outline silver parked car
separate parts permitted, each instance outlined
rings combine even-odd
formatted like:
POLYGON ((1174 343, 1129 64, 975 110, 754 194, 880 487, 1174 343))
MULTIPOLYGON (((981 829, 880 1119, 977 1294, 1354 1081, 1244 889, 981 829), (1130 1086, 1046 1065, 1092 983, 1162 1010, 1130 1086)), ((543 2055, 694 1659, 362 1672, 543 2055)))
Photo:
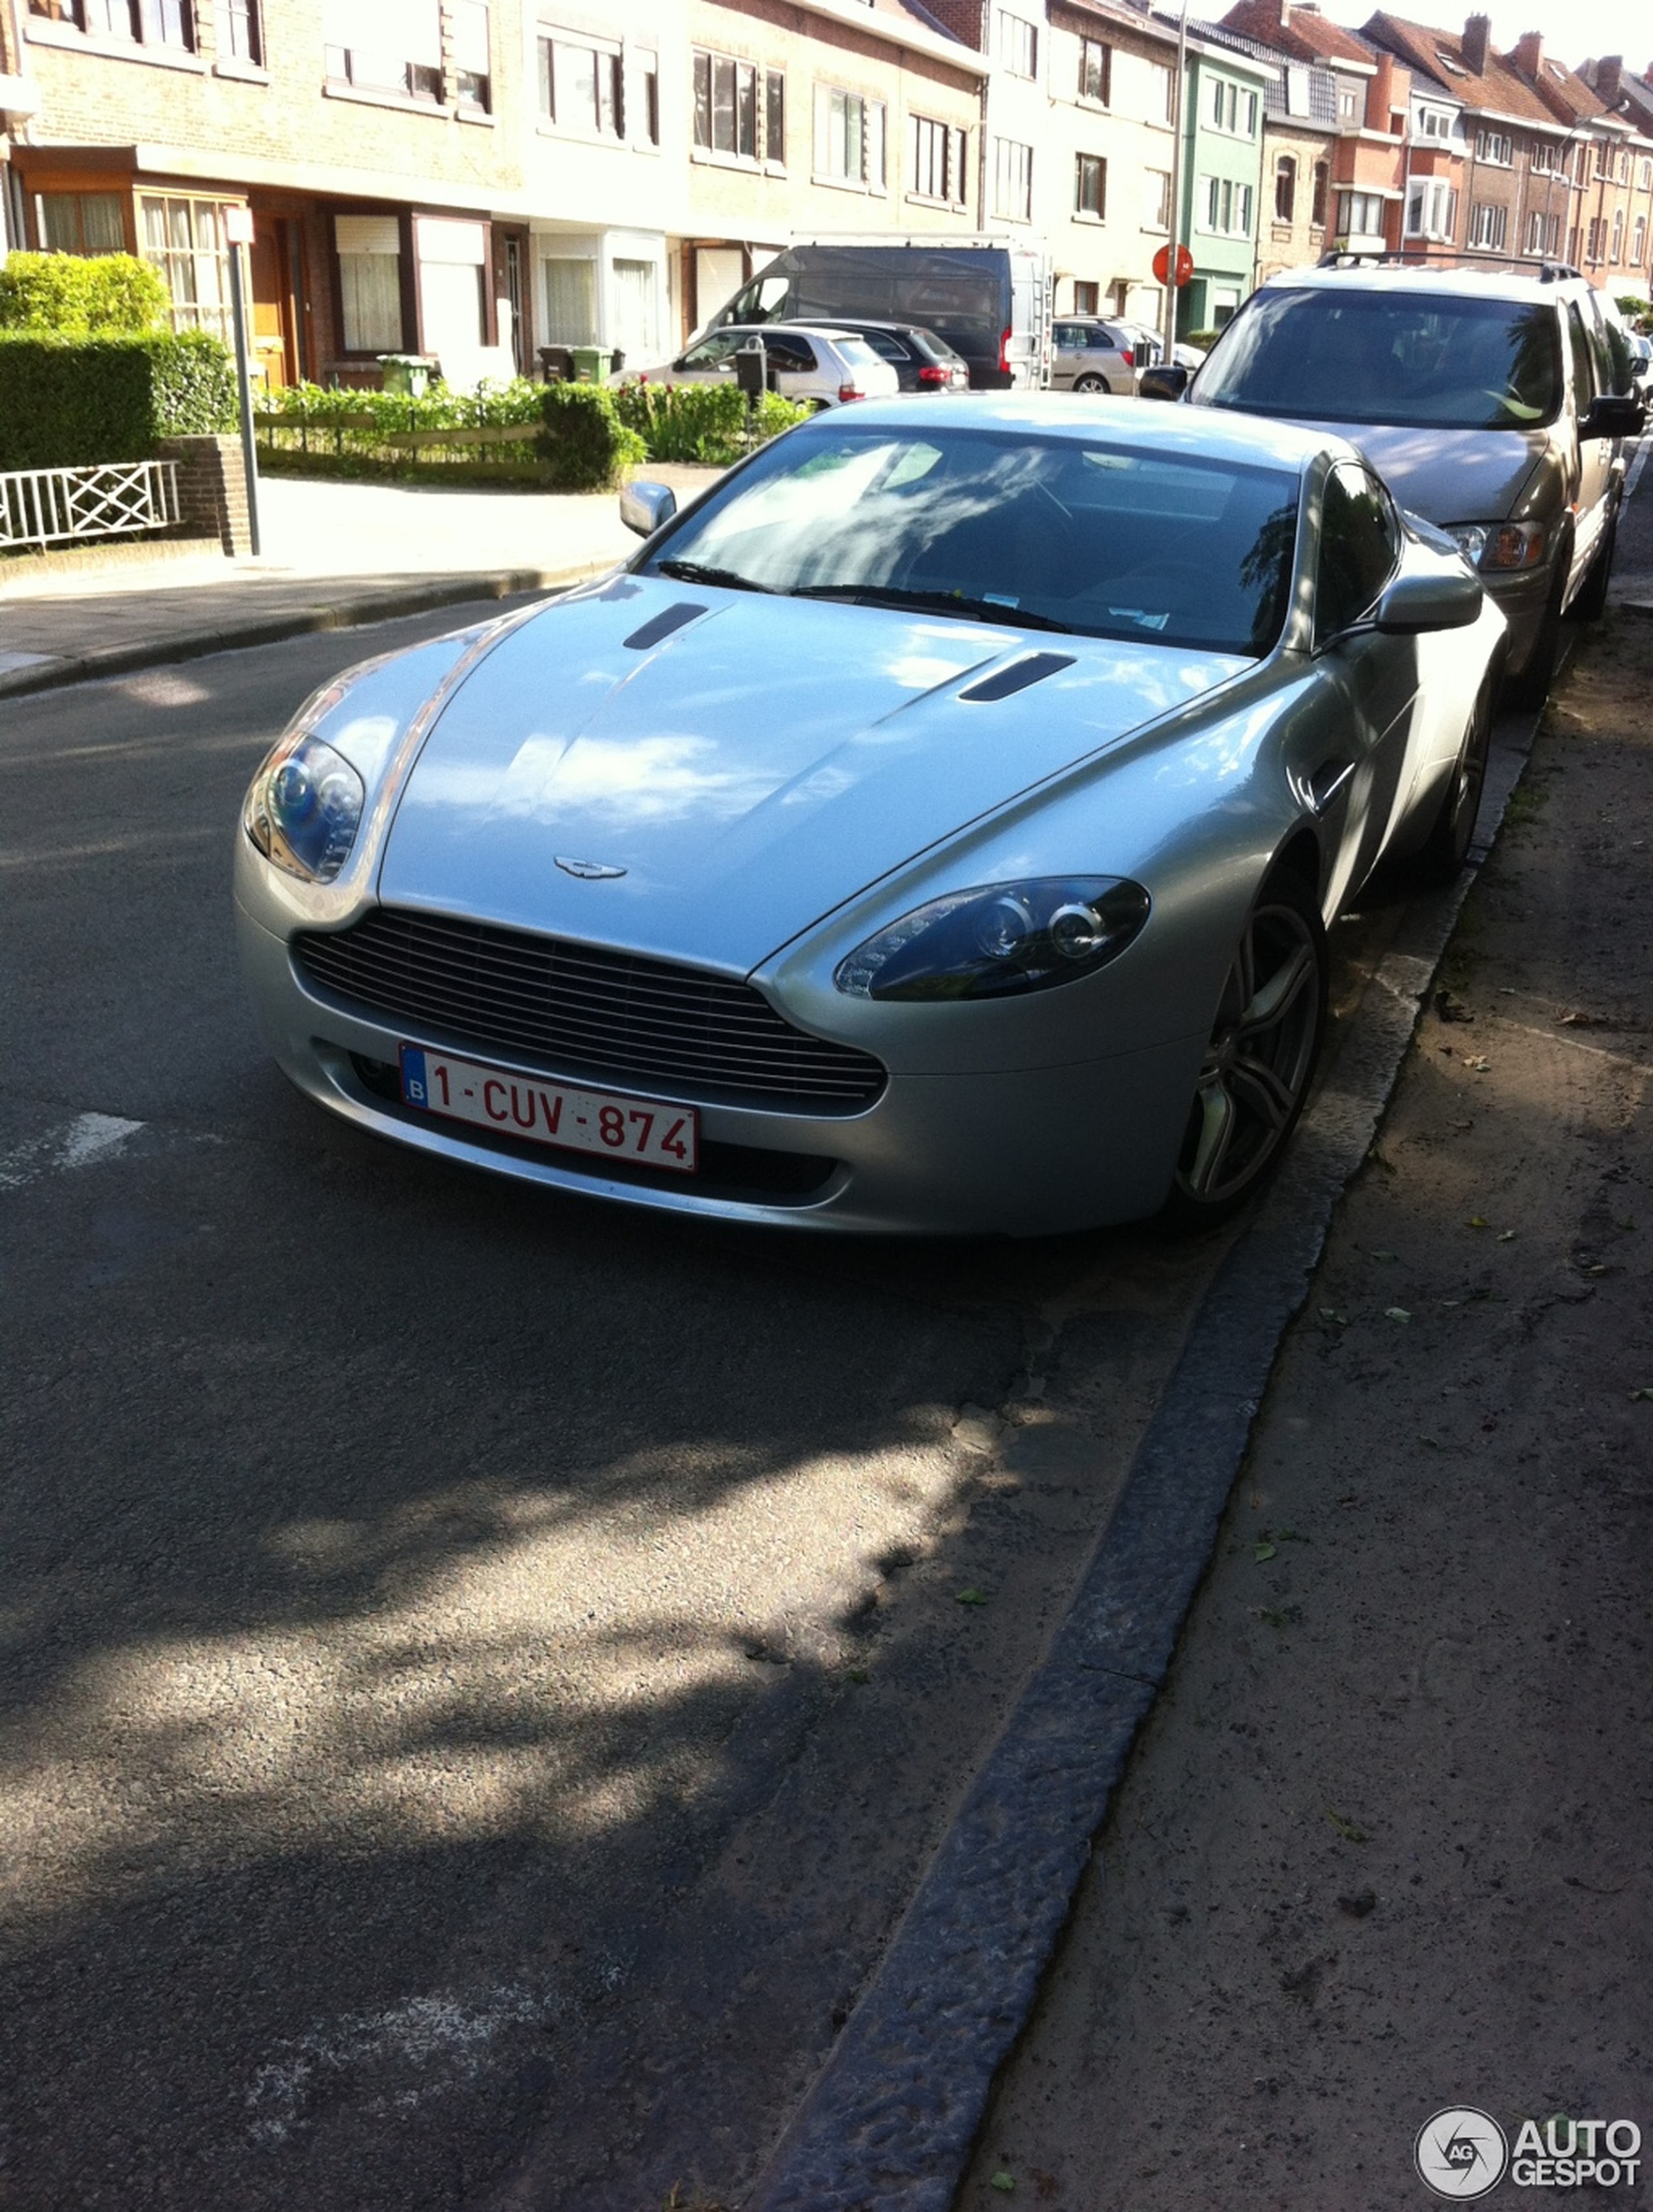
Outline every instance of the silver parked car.
POLYGON ((269 1048, 297 1085, 334 1113, 410 1147, 531 1182, 680 1212, 858 1231, 1048 1232, 1154 1213, 1204 1224, 1242 1204, 1273 1167, 1305 1102, 1324 1024, 1327 921, 1386 854, 1455 872, 1474 826, 1505 623, 1453 547, 1411 526, 1351 446, 1332 434, 1130 402, 1101 417, 1047 395, 970 394, 835 410, 764 447, 680 514, 664 486, 634 485, 621 510, 648 540, 626 568, 546 604, 364 664, 312 699, 252 779, 236 845, 236 903, 243 969, 269 1048))
POLYGON ((1057 319, 1052 325, 1051 388, 1068 389, 1084 393, 1132 396, 1140 369, 1158 355, 1159 347, 1135 327, 1117 320, 1073 317, 1057 319))
POLYGON ((754 336, 763 339, 770 386, 789 399, 824 409, 858 399, 893 396, 900 387, 897 372, 862 335, 832 325, 775 327, 735 325, 714 331, 672 362, 623 369, 607 380, 612 387, 639 380, 669 386, 733 386, 736 380, 735 354, 741 346, 754 336))
POLYGON ((1642 427, 1626 334, 1595 288, 1575 274, 1368 264, 1294 271, 1271 279, 1241 306, 1194 378, 1187 396, 1197 406, 1323 424, 1354 441, 1403 505, 1448 531, 1477 567, 1511 626, 1511 672, 1517 697, 1541 702, 1553 678, 1565 614, 1595 619, 1604 611, 1626 471, 1620 441, 1642 427))

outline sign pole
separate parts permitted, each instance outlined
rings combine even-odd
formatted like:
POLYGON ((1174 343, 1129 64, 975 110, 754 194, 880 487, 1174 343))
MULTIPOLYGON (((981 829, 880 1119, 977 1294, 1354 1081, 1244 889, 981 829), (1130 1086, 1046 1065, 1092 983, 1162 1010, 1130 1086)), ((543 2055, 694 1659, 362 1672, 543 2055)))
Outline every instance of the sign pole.
POLYGON ((1186 63, 1188 0, 1182 0, 1178 25, 1177 60, 1173 96, 1173 134, 1169 241, 1163 322, 1163 361, 1167 364, 1173 362, 1178 318, 1178 271, 1181 253, 1181 199, 1184 182, 1183 145, 1184 121, 1184 89, 1186 63))
POLYGON ((243 252, 252 244, 253 225, 251 210, 232 208, 226 210, 233 337, 239 404, 240 430, 248 514, 250 552, 256 558, 261 554, 261 534, 258 512, 256 447, 253 420, 248 323, 243 252))

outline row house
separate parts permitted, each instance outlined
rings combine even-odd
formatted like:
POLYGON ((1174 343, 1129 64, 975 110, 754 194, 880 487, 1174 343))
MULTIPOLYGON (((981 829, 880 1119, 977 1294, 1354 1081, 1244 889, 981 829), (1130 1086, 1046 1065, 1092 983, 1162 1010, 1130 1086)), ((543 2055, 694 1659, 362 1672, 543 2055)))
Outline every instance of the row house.
POLYGON ((1127 7, 1106 5, 1105 0, 1051 0, 1049 14, 1049 116, 1041 136, 1048 152, 1046 184, 1038 210, 1051 253, 1055 308, 1059 313, 1107 313, 1159 329, 1163 326, 1165 289, 1152 270, 1154 254, 1168 246, 1172 213, 1176 36, 1127 7))
POLYGON ((1650 259, 1650 212, 1653 210, 1653 138, 1637 119, 1602 97, 1588 80, 1545 52, 1540 34, 1530 32, 1519 40, 1508 59, 1578 143, 1577 186, 1570 235, 1569 258, 1607 290, 1644 292, 1650 259))
POLYGON ((382 356, 400 352, 530 368, 538 347, 591 344, 643 360, 672 347, 764 259, 796 234, 969 233, 983 222, 986 64, 907 0, 628 0, 621 11, 596 0, 0 0, 0 152, 7 220, 0 246, 146 255, 168 276, 178 322, 226 331, 228 212, 251 210, 255 338, 265 380, 377 381, 382 356))
MULTIPOLYGON (((1281 161, 1287 165, 1276 202, 1294 210, 1280 226, 1315 250, 1303 258, 1318 258, 1321 252, 1388 251, 1398 238, 1405 195, 1409 85, 1407 76, 1360 36, 1327 18, 1311 0, 1238 0, 1223 19, 1224 27, 1276 56, 1283 71, 1318 72, 1325 88, 1308 92, 1319 103, 1313 148, 1303 126, 1304 91, 1297 94, 1298 115, 1288 112, 1270 118, 1271 165, 1278 179, 1281 161), (1305 157, 1314 163, 1306 228, 1296 210, 1296 185, 1305 157)), ((1269 255, 1273 266, 1291 265, 1269 255)))
POLYGON ((1179 235, 1193 258, 1193 274, 1178 298, 1178 330, 1184 333, 1221 328, 1253 287, 1262 198, 1265 92, 1274 73, 1270 66, 1238 47, 1211 35, 1217 27, 1201 24, 1188 41, 1179 167, 1181 210, 1179 235))
POLYGON ((1653 187, 1653 145, 1630 119, 1614 115, 1583 80, 1543 52, 1541 40, 1529 33, 1506 56, 1493 50, 1487 17, 1471 15, 1461 36, 1379 11, 1363 26, 1362 38, 1405 67, 1412 83, 1402 231, 1389 245, 1412 258, 1570 262, 1611 292, 1644 289, 1650 243, 1650 195, 1640 188, 1644 157, 1653 187))

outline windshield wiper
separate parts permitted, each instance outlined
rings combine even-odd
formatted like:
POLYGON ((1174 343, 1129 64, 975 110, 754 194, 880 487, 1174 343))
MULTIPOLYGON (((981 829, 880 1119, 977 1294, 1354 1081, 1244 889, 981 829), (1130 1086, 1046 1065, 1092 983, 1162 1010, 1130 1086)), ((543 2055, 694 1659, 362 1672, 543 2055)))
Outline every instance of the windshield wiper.
POLYGON ((855 605, 878 605, 937 612, 962 618, 984 619, 1002 627, 1033 629, 1072 635, 1072 627, 1056 619, 990 599, 972 598, 948 591, 912 589, 889 586, 844 584, 801 586, 787 595, 808 599, 839 599, 855 605))
POLYGON ((719 566, 702 564, 690 560, 666 559, 655 563, 655 572, 678 580, 771 593, 772 588, 740 573, 719 566))

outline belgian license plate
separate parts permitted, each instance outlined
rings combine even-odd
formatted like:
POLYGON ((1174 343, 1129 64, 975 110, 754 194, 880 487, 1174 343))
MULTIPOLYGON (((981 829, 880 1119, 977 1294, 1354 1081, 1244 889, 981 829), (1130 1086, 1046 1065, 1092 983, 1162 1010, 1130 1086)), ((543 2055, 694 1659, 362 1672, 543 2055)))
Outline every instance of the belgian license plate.
POLYGON ((404 1043, 399 1048, 403 1098, 412 1107, 546 1146, 584 1152, 685 1173, 697 1170, 698 1119, 693 1109, 567 1086, 551 1080, 514 1073, 404 1043))

